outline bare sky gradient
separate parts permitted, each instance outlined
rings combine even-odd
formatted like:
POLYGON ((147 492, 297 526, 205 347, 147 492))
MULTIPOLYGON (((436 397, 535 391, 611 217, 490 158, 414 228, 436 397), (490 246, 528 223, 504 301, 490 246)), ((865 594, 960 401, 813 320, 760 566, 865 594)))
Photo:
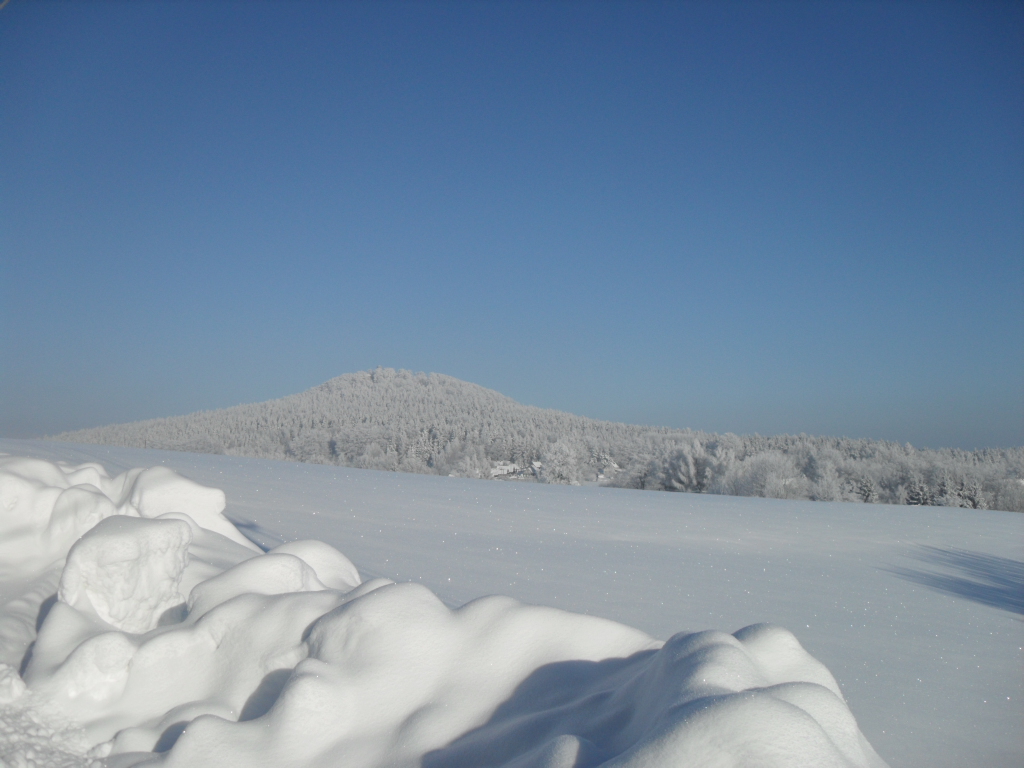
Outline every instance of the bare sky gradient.
POLYGON ((522 402, 601 418, 725 432, 808 432, 971 448, 1024 444, 1024 7, 1019 3, 481 3, 73 3, 12 1, 0 15, 0 436, 27 436, 273 398, 308 388, 341 373, 383 366, 445 373, 501 391, 522 402))

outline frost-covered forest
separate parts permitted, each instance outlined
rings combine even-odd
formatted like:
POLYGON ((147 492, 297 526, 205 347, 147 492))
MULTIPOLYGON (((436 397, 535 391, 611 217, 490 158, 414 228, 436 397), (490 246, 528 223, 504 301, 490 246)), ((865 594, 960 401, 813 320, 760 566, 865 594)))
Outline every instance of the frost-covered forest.
POLYGON ((56 440, 234 455, 407 472, 485 478, 494 477, 567 484, 595 482, 616 487, 796 499, 968 507, 1024 511, 1024 448, 967 450, 951 449, 931 450, 881 441, 800 435, 774 436, 719 434, 607 422, 520 404, 497 392, 447 376, 381 369, 342 375, 308 391, 280 399, 219 410, 63 433, 56 440))

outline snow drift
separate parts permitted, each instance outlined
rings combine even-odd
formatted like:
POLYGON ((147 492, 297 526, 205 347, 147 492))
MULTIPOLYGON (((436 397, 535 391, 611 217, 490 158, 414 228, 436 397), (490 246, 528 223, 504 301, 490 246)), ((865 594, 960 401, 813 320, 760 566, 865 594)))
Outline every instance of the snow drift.
POLYGON ((223 517, 224 495, 159 467, 110 477, 98 464, 71 466, 0 456, 0 764, 19 766, 386 766, 560 768, 686 764, 724 766, 884 766, 860 732, 831 674, 785 629, 758 624, 731 634, 711 631, 676 635, 664 643, 619 623, 496 597, 480 598, 452 611, 423 586, 378 579, 364 582, 345 555, 318 541, 290 542, 263 554, 223 517))

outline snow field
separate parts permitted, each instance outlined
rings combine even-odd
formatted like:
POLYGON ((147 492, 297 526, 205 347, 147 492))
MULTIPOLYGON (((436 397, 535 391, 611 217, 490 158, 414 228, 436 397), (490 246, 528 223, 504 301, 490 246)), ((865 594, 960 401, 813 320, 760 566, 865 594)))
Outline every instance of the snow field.
POLYGON ((334 766, 342 757, 346 766, 503 766, 507 768, 665 765, 884 766, 859 730, 834 678, 788 631, 761 623, 735 632, 679 633, 663 644, 640 631, 606 619, 521 603, 509 597, 482 597, 452 610, 422 585, 377 578, 363 582, 350 560, 319 541, 292 541, 263 553, 223 517, 225 496, 160 467, 109 476, 98 463, 74 466, 4 456, 0 460, 1 605, 0 610, 0 760, 7 766, 334 766))

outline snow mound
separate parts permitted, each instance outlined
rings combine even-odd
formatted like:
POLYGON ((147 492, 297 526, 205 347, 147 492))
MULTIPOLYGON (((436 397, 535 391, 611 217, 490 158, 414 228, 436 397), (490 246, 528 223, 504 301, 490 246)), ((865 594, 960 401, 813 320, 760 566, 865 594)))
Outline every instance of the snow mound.
POLYGON ((163 469, 133 470, 111 479, 98 465, 66 466, 0 456, 0 575, 0 652, 0 765, 220 767, 245 766, 384 766, 544 768, 640 767, 679 764, 727 766, 884 766, 860 732, 832 675, 785 629, 760 624, 735 632, 680 633, 664 643, 612 621, 495 597, 480 598, 453 611, 422 585, 377 579, 362 583, 354 564, 328 545, 314 541, 291 542, 264 554, 256 550, 223 516, 224 496, 163 469), (8 531, 20 546, 7 547, 8 531))
POLYGON ((188 558, 188 548, 192 538, 191 528, 182 520, 151 520, 117 516, 104 519, 71 547, 58 584, 58 599, 86 614, 93 614, 112 626, 129 633, 145 633, 155 628, 164 612, 184 601, 178 589, 188 558))
POLYGON ((171 513, 185 513, 204 529, 217 533, 249 549, 257 549, 222 514, 227 502, 222 491, 202 486, 163 467, 133 470, 111 478, 100 465, 91 463, 73 466, 32 459, 0 455, 0 578, 8 579, 39 572, 65 556, 73 543, 102 520, 115 515, 154 518, 171 513))

